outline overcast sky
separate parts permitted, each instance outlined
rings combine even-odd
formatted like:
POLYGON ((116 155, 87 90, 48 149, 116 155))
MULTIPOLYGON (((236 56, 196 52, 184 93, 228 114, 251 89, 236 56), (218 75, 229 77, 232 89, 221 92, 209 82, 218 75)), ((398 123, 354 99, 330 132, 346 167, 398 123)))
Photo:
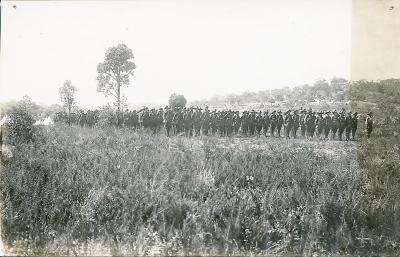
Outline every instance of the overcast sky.
POLYGON ((28 95, 35 101, 46 104, 59 103, 58 90, 65 80, 71 80, 78 90, 77 95, 78 105, 97 106, 112 100, 97 92, 96 65, 104 59, 105 50, 119 43, 124 43, 133 50, 137 68, 129 86, 122 90, 131 104, 156 103, 165 104, 171 93, 184 94, 189 101, 219 95, 261 90, 312 83, 319 78, 329 79, 334 76, 350 78, 351 21, 351 0, 272 0, 268 1, 246 0, 220 1, 204 0, 193 1, 181 0, 143 0, 139 1, 33 1, 29 2, 15 1, 2 1, 1 32, 1 48, 0 101, 14 99, 18 100, 24 95, 28 95))

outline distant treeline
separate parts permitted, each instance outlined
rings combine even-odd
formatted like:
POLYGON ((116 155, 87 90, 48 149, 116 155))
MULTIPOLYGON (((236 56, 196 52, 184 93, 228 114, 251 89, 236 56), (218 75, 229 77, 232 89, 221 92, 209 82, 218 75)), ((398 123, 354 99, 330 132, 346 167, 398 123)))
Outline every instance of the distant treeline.
POLYGON ((270 104, 279 103, 291 106, 300 106, 312 102, 354 102, 361 101, 373 103, 381 103, 386 97, 390 97, 391 102, 399 103, 399 93, 400 79, 390 79, 378 81, 369 81, 363 80, 350 82, 342 78, 334 78, 329 81, 325 80, 318 80, 312 85, 307 84, 293 87, 294 88, 286 87, 277 89, 258 91, 260 92, 245 92, 241 94, 230 94, 223 96, 217 96, 207 99, 192 101, 189 105, 198 106, 240 106, 255 103, 270 104))
MULTIPOLYGON (((275 105, 282 109, 297 107, 311 108, 320 110, 337 109, 345 108, 360 112, 373 111, 375 116, 378 120, 391 119, 395 119, 400 112, 400 79, 390 79, 378 81, 369 81, 363 80, 351 82, 341 78, 334 78, 329 81, 325 80, 318 80, 312 85, 305 85, 297 86, 292 88, 286 87, 280 89, 266 90, 255 92, 245 92, 241 94, 231 94, 224 96, 216 96, 206 100, 197 100, 189 102, 188 106, 194 106, 203 107, 207 106, 215 108, 228 108, 238 110, 253 108, 257 109, 270 108, 271 105, 275 105)), ((62 105, 56 104, 46 107, 33 102, 29 97, 25 97, 20 101, 16 101, 0 103, 0 118, 7 114, 17 105, 22 103, 29 108, 35 119, 42 119, 49 116, 54 118, 56 113, 64 110, 62 105)), ((73 112, 78 112, 81 108, 78 103, 73 108, 73 112)), ((112 106, 105 106, 100 109, 105 109, 109 110, 113 108, 112 106)))

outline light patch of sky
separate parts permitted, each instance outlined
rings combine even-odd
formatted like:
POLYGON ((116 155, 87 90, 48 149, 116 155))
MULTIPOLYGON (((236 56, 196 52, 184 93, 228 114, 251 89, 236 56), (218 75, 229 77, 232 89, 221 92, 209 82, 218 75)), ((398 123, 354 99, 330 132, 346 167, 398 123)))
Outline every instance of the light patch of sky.
POLYGON ((329 79, 336 76, 348 79, 350 74, 351 20, 351 0, 316 0, 226 1, 140 0, 131 1, 7 1, 2 3, 1 32, 0 101, 17 100, 27 94, 35 101, 46 104, 60 103, 58 90, 65 80, 70 80, 77 88, 77 103, 86 106, 98 106, 112 100, 97 92, 96 65, 104 59, 105 50, 119 43, 124 43, 133 50, 137 68, 129 86, 122 90, 131 106, 149 103, 166 104, 170 93, 184 94, 189 101, 220 95, 277 88, 311 83, 320 78, 329 79))

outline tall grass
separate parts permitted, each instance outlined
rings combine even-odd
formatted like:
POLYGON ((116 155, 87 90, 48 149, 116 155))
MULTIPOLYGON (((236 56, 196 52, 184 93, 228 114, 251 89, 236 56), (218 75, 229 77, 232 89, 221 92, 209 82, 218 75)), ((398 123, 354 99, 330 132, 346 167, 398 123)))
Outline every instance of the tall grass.
POLYGON ((167 137, 143 132, 134 133, 128 130, 102 129, 89 129, 55 126, 41 132, 41 136, 33 143, 16 145, 12 159, 3 164, 0 181, 2 208, 2 236, 7 247, 16 253, 41 254, 92 254, 100 246, 114 254, 209 254, 328 253, 366 253, 396 250, 399 237, 398 195, 400 188, 392 179, 398 179, 398 148, 385 155, 392 162, 380 162, 375 155, 363 150, 376 149, 369 140, 358 149, 354 142, 316 141, 273 139, 240 139, 167 137), (385 174, 375 175, 381 169, 385 169, 385 174))

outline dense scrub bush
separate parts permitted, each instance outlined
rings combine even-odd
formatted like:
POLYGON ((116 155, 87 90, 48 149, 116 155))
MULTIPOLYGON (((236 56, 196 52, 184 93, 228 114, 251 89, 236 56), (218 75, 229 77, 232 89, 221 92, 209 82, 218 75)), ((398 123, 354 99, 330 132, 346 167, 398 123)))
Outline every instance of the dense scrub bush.
POLYGON ((4 124, 5 134, 5 143, 12 144, 10 145, 15 145, 19 143, 24 143, 33 142, 35 135, 35 121, 34 117, 30 112, 24 105, 20 104, 15 106, 8 114, 9 120, 4 124))
MULTIPOLYGON (((118 252, 148 253, 156 250, 162 254, 190 253, 229 254, 250 252, 257 253, 304 253, 323 252, 344 253, 381 251, 390 246, 379 243, 382 237, 390 238, 393 243, 398 237, 398 186, 394 181, 388 181, 396 171, 398 163, 376 162, 375 170, 385 168, 387 176, 374 177, 373 172, 363 173, 361 167, 373 164, 370 155, 360 153, 361 168, 357 163, 357 149, 354 142, 318 142, 298 140, 222 139, 207 137, 202 139, 168 138, 163 135, 152 137, 146 133, 109 129, 88 129, 57 127, 42 132, 46 139, 16 146, 14 160, 3 167, 0 180, 2 211, 2 233, 8 248, 59 251, 68 249, 85 250, 78 247, 98 244, 118 252), (392 191, 387 191, 379 181, 384 178, 392 191), (370 194, 378 194, 381 198, 374 198, 370 194)), ((398 153, 393 148, 391 160, 398 160, 398 153)))

